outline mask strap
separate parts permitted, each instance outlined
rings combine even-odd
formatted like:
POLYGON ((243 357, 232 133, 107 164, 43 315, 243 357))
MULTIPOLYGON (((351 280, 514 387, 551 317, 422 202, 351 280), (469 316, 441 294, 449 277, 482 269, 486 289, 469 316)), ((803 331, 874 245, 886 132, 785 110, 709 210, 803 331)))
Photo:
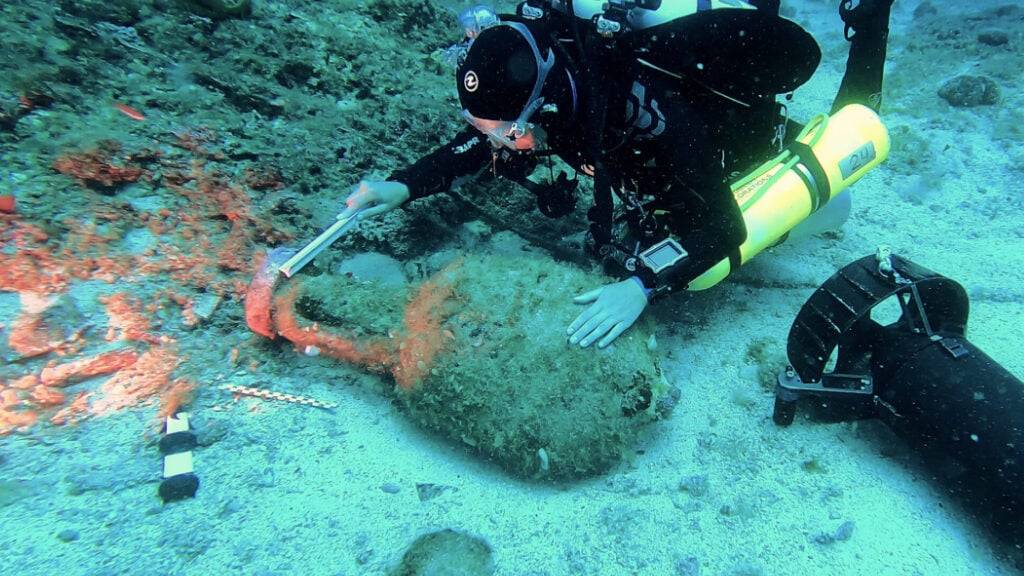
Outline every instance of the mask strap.
POLYGON ((554 51, 549 48, 546 58, 543 58, 535 40, 527 27, 519 22, 503 23, 511 27, 521 34, 528 42, 538 63, 537 70, 537 79, 527 103, 512 127, 513 135, 520 138, 525 132, 527 123, 534 113, 543 105, 544 101, 541 94, 547 78, 555 63, 554 51))

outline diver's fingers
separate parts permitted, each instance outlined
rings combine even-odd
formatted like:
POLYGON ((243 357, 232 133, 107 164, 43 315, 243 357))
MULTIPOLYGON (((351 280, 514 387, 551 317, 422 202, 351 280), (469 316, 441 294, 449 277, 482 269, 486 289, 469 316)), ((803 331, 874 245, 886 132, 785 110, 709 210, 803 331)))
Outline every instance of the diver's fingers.
POLYGON ((598 297, 603 289, 603 286, 595 289, 578 296, 574 297, 574 303, 581 304, 585 304, 590 303, 596 301, 598 297))
POLYGON ((364 210, 359 214, 359 219, 369 218, 382 213, 389 210, 390 206, 383 204, 380 204, 364 210))
POLYGON ((595 327, 596 328, 585 338, 580 342, 581 348, 586 348, 595 341, 610 332, 616 325, 618 321, 613 318, 607 318, 595 327))
POLYGON ((598 344, 598 347, 603 349, 613 342, 613 341, 632 325, 626 322, 618 322, 612 329, 598 344))
POLYGON ((573 334, 579 330, 582 326, 598 313, 599 309, 595 306, 590 306, 576 317, 576 319, 571 323, 567 329, 567 334, 573 334))
POLYGON ((607 315, 602 311, 598 311, 572 334, 569 340, 571 344, 576 344, 590 336, 592 332, 600 326, 607 319, 607 315))

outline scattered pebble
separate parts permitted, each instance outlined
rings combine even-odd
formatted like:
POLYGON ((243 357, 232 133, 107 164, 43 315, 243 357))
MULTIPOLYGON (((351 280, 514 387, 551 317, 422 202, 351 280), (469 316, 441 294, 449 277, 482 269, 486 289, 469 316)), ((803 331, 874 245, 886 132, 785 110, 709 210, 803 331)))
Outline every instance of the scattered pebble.
POLYGON ((210 292, 201 294, 195 301, 193 308, 194 313, 199 320, 204 322, 210 319, 222 301, 222 296, 215 293, 210 292))
POLYGON ((228 426, 223 420, 210 418, 202 421, 201 425, 197 424, 195 430, 199 446, 208 447, 222 440, 228 433, 228 426))
POLYGON ((355 538, 352 542, 359 550, 355 555, 355 562, 360 566, 364 566, 374 558, 374 548, 370 544, 370 537, 363 533, 355 534, 355 538))
POLYGON ((400 492, 402 488, 398 484, 392 483, 385 483, 381 485, 381 490, 386 493, 391 494, 396 494, 400 492))
POLYGON ((991 31, 985 31, 978 34, 978 41, 982 44, 990 46, 1000 46, 1005 45, 1009 42, 1009 38, 1008 34, 1002 31, 995 30, 991 31))
POLYGON ((834 535, 835 539, 838 541, 844 541, 849 540, 853 533, 855 528, 855 523, 852 521, 846 521, 838 527, 834 535))
POLYGON ((360 565, 364 565, 368 563, 372 559, 373 553, 373 549, 364 549, 359 552, 356 556, 355 561, 360 565))
POLYGON ((220 515, 222 518, 230 516, 239 511, 244 507, 241 500, 237 498, 232 498, 225 502, 221 510, 220 515))
POLYGON ((456 490, 456 488, 452 486, 428 483, 417 483, 416 486, 418 497, 420 501, 427 501, 438 497, 450 490, 456 490))
POLYGON ((998 86, 992 79, 982 76, 962 75, 949 80, 939 89, 938 94, 952 106, 957 107, 972 107, 992 105, 997 104, 1000 99, 1000 91, 998 86))
POLYGON ((64 542, 68 543, 73 542, 78 540, 80 536, 78 531, 73 529, 67 529, 60 531, 57 535, 58 539, 64 542))
POLYGON ((709 483, 707 475, 694 475, 681 479, 677 488, 681 491, 686 492, 695 497, 703 497, 708 491, 709 487, 709 483))
POLYGON ((833 533, 820 533, 813 538, 813 541, 819 544, 828 545, 838 542, 849 540, 852 536, 855 528, 855 523, 852 521, 846 521, 839 526, 833 533))

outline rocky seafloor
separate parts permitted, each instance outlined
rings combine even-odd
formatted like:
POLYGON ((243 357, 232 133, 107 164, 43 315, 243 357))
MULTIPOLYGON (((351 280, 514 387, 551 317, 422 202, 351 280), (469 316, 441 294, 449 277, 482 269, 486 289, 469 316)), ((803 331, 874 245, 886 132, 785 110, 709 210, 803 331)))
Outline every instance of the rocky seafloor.
MULTIPOLYGON (((0 5, 0 199, 0 248, 0 512, 3 574, 443 574, 454 565, 465 574, 1007 574, 1022 557, 946 494, 916 457, 878 423, 817 424, 802 419, 785 431, 772 425, 770 379, 785 363, 786 331, 801 303, 834 269, 883 245, 965 284, 972 298, 971 339, 1019 377, 1024 269, 1022 59, 1024 10, 1011 2, 987 1, 964 6, 898 0, 894 11, 884 115, 894 141, 890 160, 854 187, 854 214, 841 231, 772 249, 713 291, 676 297, 652 309, 661 369, 683 395, 672 416, 608 474, 567 484, 518 480, 441 435, 425 432, 376 389, 378 377, 256 337, 245 326, 242 300, 265 250, 300 244, 331 223, 348 191, 361 178, 384 177, 461 129, 446 49, 461 38, 454 14, 468 2, 378 0, 205 2, 161 0, 25 2, 0 5), (196 498, 165 505, 160 500, 159 416, 187 406, 198 438, 194 463, 202 484, 196 498), (332 410, 233 395, 223 385, 255 387, 339 404, 332 410)), ((415 279, 457 250, 526 258, 563 238, 570 249, 583 219, 553 221, 538 215, 530 195, 504 182, 478 182, 362 225, 317 261, 316 268, 344 273, 358 254, 377 253, 397 277, 415 279)), ((794 116, 806 118, 830 106, 848 51, 833 1, 784 2, 783 12, 809 28, 823 45, 823 66, 789 105, 794 116)))

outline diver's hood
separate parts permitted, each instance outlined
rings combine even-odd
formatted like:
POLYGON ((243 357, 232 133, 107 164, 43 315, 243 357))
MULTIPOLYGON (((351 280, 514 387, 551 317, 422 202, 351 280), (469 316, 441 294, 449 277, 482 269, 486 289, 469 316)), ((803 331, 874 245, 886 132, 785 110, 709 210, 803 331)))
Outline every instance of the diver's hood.
POLYGON ((462 107, 475 117, 501 121, 518 121, 523 113, 539 96, 546 77, 554 63, 554 54, 548 49, 546 58, 541 52, 529 30, 522 23, 508 22, 490 27, 482 31, 472 42, 465 57, 456 70, 458 93, 462 107))

